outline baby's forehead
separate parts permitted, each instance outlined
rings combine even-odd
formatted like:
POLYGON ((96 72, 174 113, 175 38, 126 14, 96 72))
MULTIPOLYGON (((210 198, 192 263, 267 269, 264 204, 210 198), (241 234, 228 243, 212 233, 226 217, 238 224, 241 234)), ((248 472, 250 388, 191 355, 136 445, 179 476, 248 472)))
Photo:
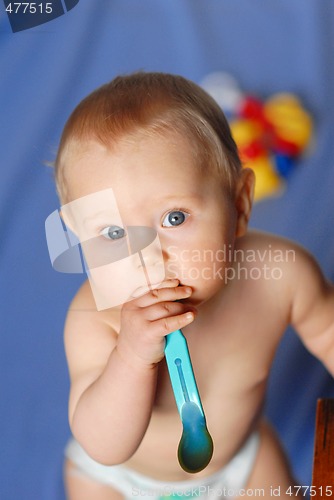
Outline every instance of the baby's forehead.
POLYGON ((81 140, 72 140, 64 147, 60 160, 61 168, 68 173, 67 179, 75 184, 86 171, 93 177, 98 176, 99 172, 108 164, 108 170, 113 170, 115 180, 119 171, 120 166, 123 178, 127 173, 130 177, 136 169, 136 175, 146 175, 145 168, 140 171, 139 166, 148 168, 150 164, 154 163, 152 174, 158 173, 159 166, 166 164, 166 175, 173 164, 178 165, 181 170, 184 166, 185 162, 198 171, 197 156, 188 140, 182 137, 177 133, 169 133, 163 136, 159 134, 149 134, 145 130, 133 134, 129 134, 109 144, 104 144, 93 138, 85 141, 81 140))
MULTIPOLYGON (((93 139, 85 141, 72 141, 64 151, 64 181, 68 196, 67 201, 73 201, 93 193, 99 193, 108 188, 113 189, 115 203, 120 206, 135 210, 149 200, 168 201, 168 198, 175 198, 178 194, 180 207, 183 200, 192 196, 196 198, 211 186, 213 182, 221 184, 222 180, 212 168, 201 165, 189 142, 176 133, 165 136, 142 133, 136 133, 125 137, 110 146, 93 139)), ((103 202, 104 198, 97 195, 97 205, 103 202)))
POLYGON ((157 130, 152 130, 148 127, 134 130, 116 137, 111 136, 109 140, 101 140, 93 134, 87 138, 69 137, 62 151, 61 158, 65 164, 72 164, 86 158, 87 159, 97 156, 105 156, 123 154, 130 154, 135 151, 156 149, 157 148, 161 151, 165 150, 176 149, 196 158, 198 154, 199 145, 185 135, 176 130, 171 129, 157 130))
POLYGON ((68 140, 62 151, 60 162, 64 168, 70 168, 84 160, 94 159, 98 155, 107 155, 110 150, 107 146, 100 142, 92 138, 85 140, 79 139, 81 140, 75 139, 68 140))

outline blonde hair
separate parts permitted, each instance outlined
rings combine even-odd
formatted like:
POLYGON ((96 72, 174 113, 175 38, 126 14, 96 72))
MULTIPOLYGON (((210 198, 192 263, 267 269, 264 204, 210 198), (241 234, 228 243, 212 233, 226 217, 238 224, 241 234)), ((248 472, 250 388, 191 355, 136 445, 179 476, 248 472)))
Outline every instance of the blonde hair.
POLYGON ((214 168, 226 182, 231 191, 241 170, 241 165, 236 146, 231 134, 229 126, 223 112, 216 102, 199 86, 183 77, 169 74, 139 72, 132 74, 118 77, 97 89, 80 102, 68 119, 63 131, 55 164, 55 176, 58 194, 62 200, 66 199, 66 184, 65 180, 66 152, 73 146, 79 146, 90 140, 96 141, 112 149, 120 139, 140 131, 151 135, 158 134, 163 136, 169 132, 177 133, 187 138, 197 163, 204 169, 214 168))

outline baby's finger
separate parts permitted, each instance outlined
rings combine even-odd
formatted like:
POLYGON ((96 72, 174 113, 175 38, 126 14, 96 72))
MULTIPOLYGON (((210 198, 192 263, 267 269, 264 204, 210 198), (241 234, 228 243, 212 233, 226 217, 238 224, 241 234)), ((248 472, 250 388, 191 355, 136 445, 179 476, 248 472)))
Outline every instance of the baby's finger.
POLYGON ((179 284, 180 283, 178 279, 174 278, 176 279, 169 279, 161 282, 158 286, 154 287, 156 289, 164 288, 168 288, 177 287, 179 284))
POLYGON ((136 306, 142 308, 147 307, 156 303, 163 302, 172 302, 178 300, 184 299, 190 297, 192 293, 191 287, 185 286, 178 286, 176 287, 155 289, 140 297, 136 301, 136 306))
MULTIPOLYGON (((179 284, 179 280, 177 279, 169 279, 171 280, 167 280, 163 281, 157 285, 152 285, 152 289, 156 289, 167 288, 177 287, 179 284)), ((148 286, 140 286, 142 287, 138 287, 133 293, 132 292, 131 299, 137 298, 149 292, 147 290, 148 286)))
POLYGON ((151 328, 152 334, 157 335, 166 335, 178 329, 180 329, 191 323, 194 320, 195 316, 194 312, 190 311, 176 316, 172 316, 160 319, 151 323, 151 328))
POLYGON ((196 308, 193 307, 180 302, 160 302, 150 306, 146 308, 145 313, 145 319, 149 321, 156 321, 160 319, 173 316, 177 316, 190 311, 196 314, 197 312, 196 308))

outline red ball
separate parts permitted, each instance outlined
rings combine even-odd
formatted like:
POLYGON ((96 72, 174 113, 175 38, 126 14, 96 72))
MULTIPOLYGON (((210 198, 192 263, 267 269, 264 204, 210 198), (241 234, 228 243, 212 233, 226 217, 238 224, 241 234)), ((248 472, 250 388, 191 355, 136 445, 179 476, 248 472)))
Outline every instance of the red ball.
POLYGON ((266 151, 263 145, 260 140, 255 140, 245 145, 241 148, 239 149, 240 155, 243 159, 248 160, 252 160, 266 153, 266 151))
POLYGON ((263 106, 261 101, 255 97, 249 95, 245 97, 241 104, 239 111, 240 116, 244 118, 258 121, 262 121, 264 119, 263 106))

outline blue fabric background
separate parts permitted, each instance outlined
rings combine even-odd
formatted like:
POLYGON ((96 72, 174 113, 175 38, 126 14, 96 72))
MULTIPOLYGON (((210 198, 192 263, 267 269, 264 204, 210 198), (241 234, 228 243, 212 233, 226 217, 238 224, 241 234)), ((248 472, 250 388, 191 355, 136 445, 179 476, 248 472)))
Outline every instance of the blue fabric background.
MULTIPOLYGON (((29 30, 12 33, 2 3, 0 7, 0 122, 1 159, 0 182, 0 294, 0 381, 1 385, 0 498, 4 500, 63 500, 64 496, 62 481, 62 451, 69 434, 67 415, 68 376, 63 349, 62 330, 67 306, 84 277, 55 273, 50 264, 44 234, 44 220, 58 205, 51 171, 44 163, 53 159, 64 122, 73 108, 88 92, 120 73, 141 69, 179 73, 199 83, 211 71, 226 70, 238 79, 242 88, 263 98, 277 91, 287 90, 298 94, 315 117, 315 148, 313 154, 303 160, 293 175, 283 196, 259 203, 253 213, 252 226, 293 238, 314 253, 326 275, 334 280, 334 159, 334 68, 334 3, 330 0, 167 0, 80 0, 77 6, 64 15, 48 23, 29 30)), ((302 484, 310 484, 316 398, 334 394, 334 386, 330 377, 317 361, 308 354, 292 331, 288 331, 277 354, 269 387, 266 411, 276 426, 290 455, 295 473, 302 484)))

